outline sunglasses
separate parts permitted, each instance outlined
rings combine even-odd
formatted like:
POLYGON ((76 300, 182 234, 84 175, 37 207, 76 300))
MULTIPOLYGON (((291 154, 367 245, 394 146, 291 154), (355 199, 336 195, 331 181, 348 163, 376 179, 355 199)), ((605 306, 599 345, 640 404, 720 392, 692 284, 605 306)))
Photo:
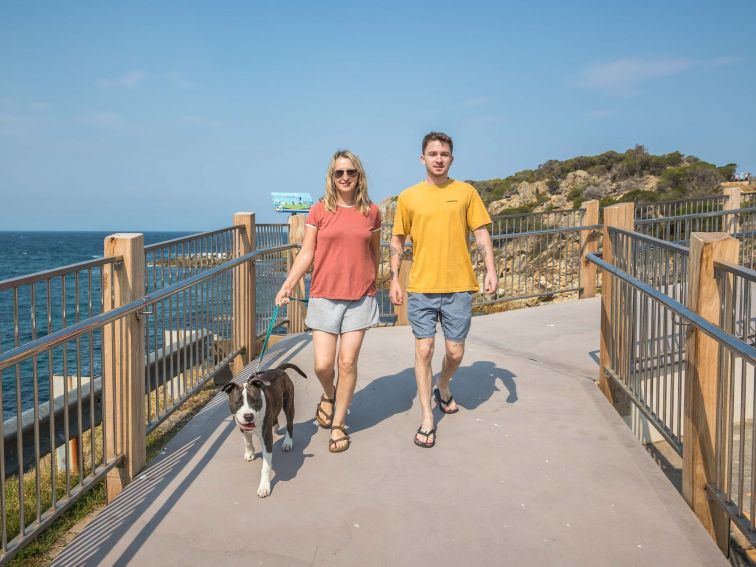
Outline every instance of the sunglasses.
POLYGON ((345 174, 349 177, 355 177, 358 175, 358 171, 354 169, 351 169, 345 170, 338 169, 333 171, 333 174, 334 178, 339 179, 345 174))

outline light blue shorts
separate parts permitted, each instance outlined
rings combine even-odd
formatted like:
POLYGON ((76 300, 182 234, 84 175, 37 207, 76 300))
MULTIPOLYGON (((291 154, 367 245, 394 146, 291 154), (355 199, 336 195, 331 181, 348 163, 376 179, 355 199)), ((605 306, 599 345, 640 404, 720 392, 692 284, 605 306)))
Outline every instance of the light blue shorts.
POLYGON ((356 300, 338 300, 316 297, 309 299, 305 325, 314 330, 319 330, 334 334, 339 334, 368 328, 379 323, 380 317, 378 303, 375 297, 365 296, 356 300))
POLYGON ((443 293, 408 293, 408 318, 415 338, 431 338, 435 336, 437 322, 440 321, 445 339, 450 341, 461 342, 465 340, 471 325, 473 292, 467 291, 463 292, 443 293))

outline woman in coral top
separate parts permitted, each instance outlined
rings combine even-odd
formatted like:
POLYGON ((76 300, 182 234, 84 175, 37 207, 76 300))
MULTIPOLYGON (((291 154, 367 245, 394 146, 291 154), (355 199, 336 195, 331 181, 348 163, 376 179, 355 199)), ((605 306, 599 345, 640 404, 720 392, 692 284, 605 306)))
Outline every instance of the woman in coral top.
POLYGON ((378 207, 369 200, 367 181, 363 167, 358 157, 347 149, 335 152, 328 169, 323 199, 313 206, 306 219, 305 234, 301 249, 284 283, 276 296, 276 305, 286 304, 294 287, 312 263, 313 268, 306 324, 312 330, 315 372, 324 390, 316 409, 316 419, 322 427, 331 429, 329 450, 334 453, 348 450, 351 440, 345 428, 346 413, 355 390, 359 352, 367 329, 379 322, 379 311, 376 297, 376 276, 380 247, 381 218, 378 207), (338 378, 335 383, 335 369, 338 351, 338 378))

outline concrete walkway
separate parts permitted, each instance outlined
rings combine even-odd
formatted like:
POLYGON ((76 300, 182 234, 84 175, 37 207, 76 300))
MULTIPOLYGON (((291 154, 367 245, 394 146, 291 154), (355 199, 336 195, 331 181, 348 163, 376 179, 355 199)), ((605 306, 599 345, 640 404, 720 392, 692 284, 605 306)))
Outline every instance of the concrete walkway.
MULTIPOLYGON (((273 453, 274 476, 271 497, 256 498, 262 459, 244 463, 241 436, 232 421, 222 392, 171 441, 166 451, 68 546, 53 565, 109 565, 324 566, 613 565, 715 566, 727 564, 686 504, 596 388, 599 311, 598 299, 562 303, 475 318, 462 367, 452 385, 462 412, 439 417, 436 448, 420 449, 411 442, 420 419, 413 373, 413 342, 409 328, 380 328, 369 331, 359 364, 360 378, 349 418, 353 447, 335 456, 327 451, 328 431, 317 429, 312 418, 321 390, 312 370, 311 341, 307 334, 283 341, 266 359, 266 367, 290 360, 308 372, 308 381, 292 373, 297 395, 294 451, 283 454, 279 435, 273 453)), ((434 368, 440 368, 442 342, 438 341, 434 368)))

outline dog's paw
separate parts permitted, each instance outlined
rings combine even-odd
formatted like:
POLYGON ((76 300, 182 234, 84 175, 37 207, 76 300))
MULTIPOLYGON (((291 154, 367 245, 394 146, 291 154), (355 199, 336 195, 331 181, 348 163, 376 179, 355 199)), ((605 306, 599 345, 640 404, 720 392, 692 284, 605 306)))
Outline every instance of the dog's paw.
POLYGON ((269 482, 261 482, 258 488, 257 492, 257 496, 261 498, 264 498, 270 495, 271 490, 269 482))
POLYGON ((244 460, 248 462, 250 462, 254 460, 256 456, 255 452, 253 451, 245 451, 244 456, 244 460))
POLYGON ((293 442, 292 438, 288 436, 288 432, 282 444, 282 450, 285 452, 291 451, 293 447, 293 442))

